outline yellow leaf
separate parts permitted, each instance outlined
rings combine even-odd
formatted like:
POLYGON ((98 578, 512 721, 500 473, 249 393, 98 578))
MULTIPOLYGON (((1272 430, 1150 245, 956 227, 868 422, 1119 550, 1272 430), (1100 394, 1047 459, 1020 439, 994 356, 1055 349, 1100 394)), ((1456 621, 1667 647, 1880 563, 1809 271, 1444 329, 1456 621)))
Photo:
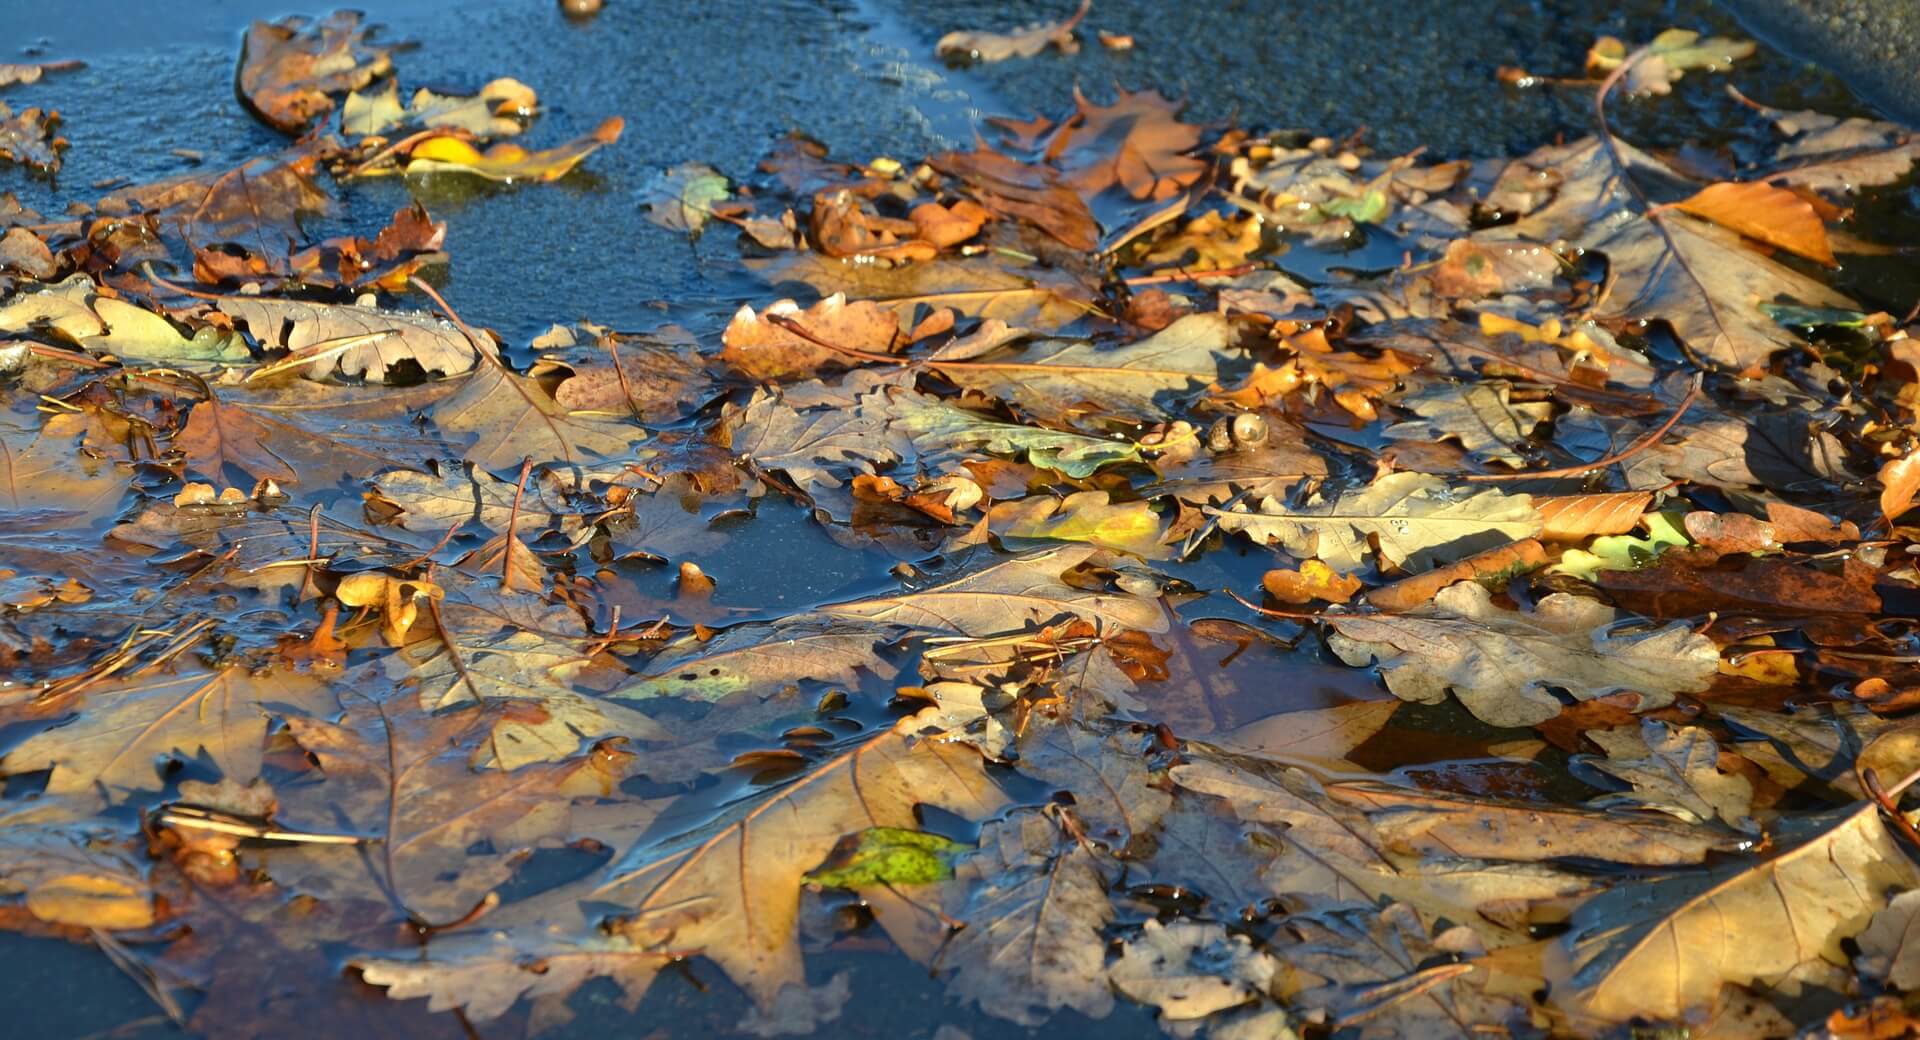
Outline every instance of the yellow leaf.
POLYGON ((109 930, 144 928, 154 923, 155 916, 151 898, 146 889, 124 878, 105 875, 72 873, 53 877, 37 885, 26 894, 28 910, 37 918, 50 923, 109 930))
POLYGON ((617 115, 604 121, 590 134, 550 149, 531 151, 512 143, 496 144, 483 153, 462 137, 450 135, 431 137, 412 148, 408 155, 405 170, 408 175, 439 171, 464 172, 504 182, 530 180, 546 182, 559 179, 595 150, 618 139, 625 123, 617 115))

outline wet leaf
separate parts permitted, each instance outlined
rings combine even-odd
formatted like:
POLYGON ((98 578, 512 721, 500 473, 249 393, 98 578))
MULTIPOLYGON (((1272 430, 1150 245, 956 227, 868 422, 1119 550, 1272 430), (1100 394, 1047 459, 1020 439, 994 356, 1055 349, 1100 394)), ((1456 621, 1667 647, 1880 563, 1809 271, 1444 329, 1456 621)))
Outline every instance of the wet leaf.
POLYGON ((1765 243, 1830 266, 1837 264, 1823 223, 1809 202, 1793 192, 1766 184, 1721 182, 1711 185, 1678 204, 1678 208, 1765 243))
POLYGON ((504 77, 488 82, 472 95, 443 95, 426 88, 417 89, 405 105, 400 102, 398 81, 389 79, 373 92, 353 91, 341 105, 341 133, 354 136, 391 135, 402 129, 456 128, 484 140, 521 133, 537 105, 535 91, 515 79, 504 77))
POLYGON ((1010 33, 962 30, 946 33, 936 44, 935 50, 937 54, 950 60, 995 62, 1017 57, 1023 58, 1036 56, 1051 46, 1056 47, 1065 55, 1078 52, 1079 44, 1073 33, 1074 28, 1086 15, 1091 7, 1091 0, 1082 0, 1077 11, 1064 20, 1036 25, 1030 28, 1010 33))
POLYGON ((1576 912, 1562 946, 1567 962, 1558 976, 1570 986, 1566 997, 1579 1012, 1603 1021, 1621 1021, 1638 1014, 1673 1019, 1707 1006, 1725 984, 1785 985, 1820 973, 1827 964, 1845 964, 1840 942, 1863 931, 1886 902, 1885 890, 1912 887, 1920 877, 1880 820, 1877 807, 1870 802, 1813 818, 1775 835, 1775 851, 1756 862, 1738 860, 1694 874, 1678 875, 1608 892, 1589 900, 1576 912), (1752 934, 1725 928, 1727 921, 1741 922, 1752 934))
POLYGON ((703 163, 685 163, 667 169, 643 189, 640 199, 651 221, 669 230, 688 232, 697 237, 713 214, 713 205, 730 197, 731 191, 727 179, 712 167, 703 163))
POLYGON ((1167 402, 1198 390, 1220 379, 1220 365, 1234 337, 1228 322, 1217 314, 1184 316, 1152 336, 1121 347, 1103 348, 1090 341, 1060 340, 1031 342, 1016 353, 998 352, 939 369, 953 382, 1009 401, 1036 418, 1055 422, 1086 408, 1133 419, 1158 419, 1168 417, 1167 402))
POLYGON ((1430 441, 1453 436, 1474 459, 1496 461, 1520 469, 1528 460, 1524 450, 1532 431, 1552 413, 1551 405, 1543 402, 1519 403, 1509 401, 1510 385, 1485 381, 1462 388, 1437 386, 1399 402, 1420 417, 1420 421, 1400 422, 1384 431, 1388 438, 1430 441))
POLYGON ((701 950, 764 1007, 772 1003, 784 986, 803 984, 800 949, 795 930, 804 875, 824 862, 841 838, 875 827, 912 828, 914 807, 925 802, 976 820, 986 817, 1003 802, 971 748, 911 741, 904 728, 880 732, 808 769, 804 777, 776 790, 681 851, 649 849, 614 863, 594 889, 594 898, 626 908, 608 923, 611 933, 644 945, 667 944, 678 950, 701 950), (782 850, 775 856, 747 856, 754 847, 782 850))
POLYGON ((853 849, 843 862, 811 872, 804 877, 808 883, 824 887, 854 889, 878 886, 925 885, 953 877, 952 859, 971 847, 938 835, 909 829, 878 827, 861 832, 853 849))
POLYGON ((423 312, 390 311, 370 306, 325 304, 289 299, 257 298, 229 298, 219 303, 219 310, 248 331, 263 347, 290 350, 294 359, 313 358, 303 367, 309 378, 326 379, 336 374, 382 382, 403 362, 414 362, 425 374, 458 375, 472 370, 498 348, 484 335, 477 344, 451 323, 423 312))
POLYGON ((403 170, 409 176, 446 172, 470 174, 501 182, 550 182, 562 178, 595 151, 618 140, 624 127, 624 121, 616 115, 607 119, 586 135, 552 148, 532 151, 511 142, 496 143, 483 152, 461 137, 450 135, 435 136, 415 144, 406 152, 403 170))
POLYGON ((1028 1025, 1041 1023, 1056 1008, 1071 1008, 1095 1019, 1112 1009, 1112 995, 1104 974, 1106 943, 1100 930, 1114 918, 1101 863, 1089 847, 1065 838, 1056 824, 1034 813, 1022 813, 984 828, 980 851, 957 864, 956 875, 969 883, 973 896, 949 910, 969 923, 945 948, 938 965, 951 975, 951 990, 993 1016, 1028 1025))
POLYGON ((235 85, 241 98, 260 119, 287 134, 300 134, 316 120, 333 112, 336 95, 359 89, 392 70, 390 52, 366 43, 369 30, 360 27, 360 14, 341 10, 315 23, 294 16, 275 23, 257 21, 247 30, 235 85))
POLYGON ((1158 1007, 1167 1021, 1199 1020, 1223 1010, 1251 1002, 1267 991, 1277 967, 1269 956, 1253 950, 1245 936, 1227 934, 1222 926, 1182 921, 1167 925, 1148 919, 1138 939, 1127 942, 1109 974, 1116 989, 1133 1000, 1158 1007))
POLYGON ((1485 588, 1463 582, 1440 592, 1428 609, 1392 616, 1328 618, 1336 633, 1329 641, 1335 652, 1351 665, 1379 661, 1387 687, 1405 700, 1438 704, 1450 689, 1475 716, 1495 726, 1526 726, 1554 717, 1562 706, 1548 689, 1559 688, 1581 701, 1625 691, 1637 694, 1642 709, 1664 706, 1678 693, 1703 690, 1717 670, 1719 653, 1711 641, 1678 624, 1630 635, 1609 632, 1619 614, 1594 600, 1559 593, 1541 599, 1531 612, 1508 611, 1494 605, 1485 588))
POLYGON ((1586 759, 1594 768, 1630 785, 1632 790, 1608 801, 1621 801, 1658 809, 1693 823, 1716 819, 1738 829, 1755 832, 1759 827, 1751 818, 1754 789, 1746 777, 1719 769, 1720 749, 1712 736, 1700 728, 1671 726, 1655 720, 1645 720, 1638 729, 1589 730, 1587 737, 1602 748, 1607 757, 1586 759))
POLYGON ((1434 477, 1413 473, 1391 473, 1362 488, 1293 511, 1274 499, 1264 500, 1258 513, 1208 509, 1224 530, 1246 532, 1258 541, 1279 543, 1298 556, 1319 559, 1340 572, 1363 567, 1370 543, 1376 542, 1382 560, 1391 566, 1430 566, 1443 553, 1463 555, 1478 547, 1536 535, 1540 530, 1540 520, 1527 495, 1509 495, 1493 489, 1461 494, 1434 477))

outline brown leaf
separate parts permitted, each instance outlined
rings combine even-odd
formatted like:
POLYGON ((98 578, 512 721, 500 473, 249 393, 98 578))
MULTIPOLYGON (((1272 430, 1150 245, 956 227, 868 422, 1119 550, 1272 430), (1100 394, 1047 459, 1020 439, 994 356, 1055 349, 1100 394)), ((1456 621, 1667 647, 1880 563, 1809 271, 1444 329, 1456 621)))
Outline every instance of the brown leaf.
POLYGON ((948 152, 928 158, 936 170, 967 182, 979 204, 999 216, 1028 221, 1071 249, 1090 252, 1098 246, 1099 228, 1082 197, 1051 168, 1021 163, 982 145, 972 153, 948 152))
POLYGON ((1710 853, 1743 851, 1752 839, 1723 829, 1700 827, 1655 816, 1532 803, 1505 802, 1441 793, 1416 791, 1363 781, 1329 784, 1327 791, 1334 801, 1364 809, 1389 850, 1408 854, 1529 862, 1566 858, 1585 858, 1642 866, 1678 866, 1704 862, 1710 853))
POLYGON ((1678 208, 1760 241, 1829 266, 1837 265, 1822 219, 1808 201, 1792 191, 1760 182, 1722 182, 1710 185, 1692 196, 1676 204, 1678 208))
POLYGON ((1772 523, 1739 513, 1720 513, 1705 511, 1693 511, 1686 514, 1683 523, 1688 536, 1697 544, 1722 554, 1759 552, 1779 549, 1772 523))
POLYGON ((1067 173, 1067 180, 1088 199, 1117 184, 1134 199, 1168 200, 1199 180, 1209 168, 1207 162, 1185 154, 1200 144, 1201 128, 1180 122, 1176 117, 1182 106, 1149 89, 1131 93, 1120 90, 1113 105, 1103 106, 1092 103, 1075 89, 1076 115, 1064 125, 1049 145, 1048 153, 1067 173))
POLYGON ((1920 884, 1920 875, 1881 821, 1878 807, 1867 801, 1775 833, 1769 854, 1758 860, 1734 859, 1699 874, 1679 875, 1613 888, 1578 909, 1561 948, 1566 960, 1549 975, 1573 1011, 1604 1021, 1623 1021, 1638 1014, 1674 1020, 1709 1004, 1724 985, 1821 977, 1827 963, 1846 964, 1840 942, 1859 933, 1886 901, 1883 893, 1920 884))
POLYGON ((1776 536, 1782 544, 1805 543, 1838 544, 1858 540, 1860 533, 1856 525, 1849 521, 1837 523, 1826 515, 1781 502, 1771 501, 1767 503, 1768 522, 1774 527, 1776 536))
POLYGON ((61 154, 68 146, 67 140, 54 134, 61 119, 59 112, 30 107, 16 112, 0 101, 0 158, 32 167, 50 174, 58 172, 62 159, 61 154))
POLYGON ((901 327, 894 314, 869 301, 848 302, 844 295, 835 293, 803 311, 792 299, 777 301, 756 314, 751 306, 742 306, 723 332, 720 359, 735 371, 752 380, 775 382, 810 378, 823 369, 853 367, 860 360, 822 346, 769 319, 773 315, 799 323, 814 338, 851 351, 878 354, 892 354, 903 341, 901 327))
MULTIPOLYGON (((822 864, 842 837, 873 827, 915 827, 915 805, 932 804, 971 819, 984 819, 1004 802, 972 747, 909 740, 910 720, 895 729, 882 730, 842 753, 810 766, 802 777, 768 794, 742 816, 725 823, 692 848, 648 849, 615 865, 592 897, 629 908, 608 922, 608 930, 640 945, 702 951, 764 1007, 774 1001, 783 987, 804 983, 797 930, 803 875, 822 864), (749 855, 755 849, 780 850, 774 855, 749 855)), ((883 917, 881 925, 891 930, 896 923, 883 917)))
POLYGON ((249 27, 243 46, 236 83, 242 102, 266 123, 287 134, 298 134, 335 109, 333 95, 359 89, 392 70, 391 57, 387 49, 369 46, 357 12, 339 11, 314 24, 293 16, 276 23, 257 21, 249 27))
POLYGON ((1876 478, 1882 486, 1879 502, 1883 518, 1891 523, 1911 508, 1916 493, 1920 491, 1920 450, 1887 462, 1880 467, 1876 478))
POLYGON ((1678 618, 1715 610, 1736 610, 1795 618, 1829 614, 1871 614, 1881 609, 1881 599, 1874 587, 1875 569, 1857 559, 1847 559, 1837 572, 1794 561, 1769 558, 1733 557, 1710 569, 1695 568, 1664 554, 1650 566, 1632 571, 1610 570, 1599 572, 1596 582, 1614 601, 1635 612, 1658 618, 1678 618))

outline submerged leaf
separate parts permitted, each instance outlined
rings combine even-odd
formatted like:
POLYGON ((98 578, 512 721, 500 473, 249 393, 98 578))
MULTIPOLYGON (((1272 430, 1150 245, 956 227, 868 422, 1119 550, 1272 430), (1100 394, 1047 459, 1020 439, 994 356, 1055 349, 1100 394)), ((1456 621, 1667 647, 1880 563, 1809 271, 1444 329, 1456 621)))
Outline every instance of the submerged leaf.
POLYGON ((1549 689, 1563 689, 1580 701, 1620 692, 1634 693, 1642 710, 1669 704, 1675 694, 1703 690, 1717 670, 1720 655, 1712 642, 1679 622, 1639 634, 1616 635, 1609 632, 1619 615, 1597 601, 1561 593, 1544 597, 1528 614, 1495 607, 1487 590, 1474 583, 1461 583, 1440 591, 1429 608, 1394 616, 1329 616, 1336 633, 1328 641, 1340 658, 1355 666, 1378 660, 1388 688, 1405 700, 1438 704, 1450 689, 1475 716, 1495 726, 1528 726, 1554 717, 1562 708, 1549 689))

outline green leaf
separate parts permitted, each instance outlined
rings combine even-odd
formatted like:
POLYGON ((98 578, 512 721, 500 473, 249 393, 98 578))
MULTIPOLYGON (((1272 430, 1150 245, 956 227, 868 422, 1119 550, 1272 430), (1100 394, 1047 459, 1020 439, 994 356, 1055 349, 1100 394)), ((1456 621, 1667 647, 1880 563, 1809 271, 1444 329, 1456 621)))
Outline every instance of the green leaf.
POLYGON ((1634 570, 1649 565, 1667 548, 1688 545, 1692 542, 1680 525, 1685 514, 1675 511, 1648 514, 1643 520, 1648 532, 1645 536, 1615 535, 1595 538, 1590 550, 1568 550, 1548 573, 1571 575, 1592 582, 1599 571, 1634 570))
POLYGON ((728 198, 730 194, 727 178, 711 166, 698 162, 679 164, 660 173, 640 193, 649 221, 669 230, 683 231, 697 237, 712 216, 712 205, 728 198))
POLYGON ((852 889, 867 887, 928 884, 953 878, 953 858, 971 851, 973 847, 935 834, 896 827, 872 827, 862 832, 850 854, 835 857, 836 866, 805 874, 804 881, 821 887, 852 889))

